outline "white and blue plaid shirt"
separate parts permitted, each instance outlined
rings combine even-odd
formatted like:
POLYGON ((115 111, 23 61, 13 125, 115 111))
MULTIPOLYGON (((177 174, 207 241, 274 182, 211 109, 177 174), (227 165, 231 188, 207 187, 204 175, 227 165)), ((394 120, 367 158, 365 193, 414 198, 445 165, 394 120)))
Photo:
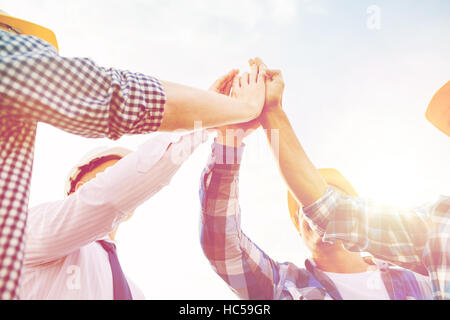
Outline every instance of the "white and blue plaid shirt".
POLYGON ((330 187, 323 197, 307 207, 303 208, 305 216, 311 226, 323 237, 323 241, 341 240, 348 250, 369 252, 376 257, 393 263, 400 266, 429 276, 432 281, 433 299, 450 299, 450 197, 442 196, 433 204, 419 210, 396 208, 360 198, 342 195, 330 187))
MULTIPOLYGON (((312 260, 305 260, 305 268, 300 268, 290 262, 281 263, 274 260, 260 248, 241 230, 239 196, 239 173, 240 163, 244 147, 233 148, 214 143, 211 157, 202 175, 201 180, 200 196, 202 209, 201 222, 201 245, 204 253, 214 270, 241 299, 275 300, 342 300, 341 294, 329 276, 324 272, 317 268, 312 260)), ((429 279, 405 269, 393 267, 382 261, 376 261, 385 287, 390 299, 394 300, 415 299, 430 299, 429 279)), ((375 261, 365 261, 373 265, 375 261)))

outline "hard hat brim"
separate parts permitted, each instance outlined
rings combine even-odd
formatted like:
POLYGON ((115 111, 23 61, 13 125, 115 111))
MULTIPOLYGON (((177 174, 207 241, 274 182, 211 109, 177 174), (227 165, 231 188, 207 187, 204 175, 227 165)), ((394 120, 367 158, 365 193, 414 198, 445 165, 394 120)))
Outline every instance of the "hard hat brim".
POLYGON ((428 121, 429 121, 437 128, 445 134, 450 137, 450 80, 434 95, 427 109, 425 116, 428 121))
POLYGON ((6 14, 0 12, 0 22, 9 25, 14 28, 19 30, 21 34, 35 36, 47 42, 53 46, 59 51, 58 45, 55 34, 51 30, 31 22, 10 16, 6 14))

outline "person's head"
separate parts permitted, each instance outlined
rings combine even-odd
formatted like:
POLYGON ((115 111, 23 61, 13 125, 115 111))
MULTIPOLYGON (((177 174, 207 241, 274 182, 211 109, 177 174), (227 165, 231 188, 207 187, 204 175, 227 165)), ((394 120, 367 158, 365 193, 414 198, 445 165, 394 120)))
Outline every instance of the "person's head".
MULTIPOLYGON (((336 241, 332 244, 323 242, 320 236, 312 229, 302 213, 302 207, 293 196, 289 190, 288 192, 288 206, 291 219, 295 227, 308 249, 312 252, 319 250, 333 250, 342 249, 342 245, 340 241, 336 241)), ((344 194, 355 196, 359 195, 358 194, 348 181, 344 178, 340 172, 335 169, 319 169, 320 173, 328 184, 330 186, 344 194)))
POLYGON ((67 196, 77 191, 82 185, 96 177, 96 175, 102 172, 116 163, 121 159, 132 152, 131 150, 119 147, 110 148, 104 147, 100 147, 92 150, 85 154, 69 172, 68 176, 65 183, 65 193, 67 196))
POLYGON ((6 31, 14 34, 18 34, 29 35, 37 37, 45 41, 50 44, 58 50, 59 50, 58 45, 55 34, 49 29, 34 23, 14 17, 10 15, 3 10, 0 9, 0 30, 6 31))
MULTIPOLYGON (((99 147, 101 148, 96 148, 87 153, 70 171, 65 183, 65 195, 69 196, 74 193, 86 183, 95 178, 99 174, 103 172, 107 169, 113 166, 124 157, 133 151, 119 147, 111 148, 99 147)), ((109 236, 113 239, 116 231, 115 229, 109 236)), ((131 212, 124 221, 128 220, 133 215, 131 212)))

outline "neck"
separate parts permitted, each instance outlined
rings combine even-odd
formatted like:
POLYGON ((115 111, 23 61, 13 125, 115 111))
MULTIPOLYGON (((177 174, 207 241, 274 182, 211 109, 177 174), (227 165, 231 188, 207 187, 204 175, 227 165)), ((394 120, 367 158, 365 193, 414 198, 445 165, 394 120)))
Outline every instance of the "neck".
POLYGON ((368 271, 370 265, 366 263, 359 253, 352 252, 348 251, 343 248, 341 243, 337 243, 328 247, 319 248, 314 251, 312 255, 312 258, 319 269, 326 272, 339 273, 359 273, 368 271))
POLYGON ((115 240, 116 232, 117 234, 117 228, 113 230, 109 235, 109 237, 111 240, 115 240))

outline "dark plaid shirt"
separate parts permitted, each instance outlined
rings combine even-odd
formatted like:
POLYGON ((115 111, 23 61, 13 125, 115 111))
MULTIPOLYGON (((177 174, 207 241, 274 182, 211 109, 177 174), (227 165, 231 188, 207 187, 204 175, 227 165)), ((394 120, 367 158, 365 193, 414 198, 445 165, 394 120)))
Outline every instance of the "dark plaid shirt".
POLYGON ((25 228, 37 122, 45 122, 68 132, 87 137, 95 138, 106 137, 116 140, 125 134, 134 134, 152 132, 158 130, 162 120, 166 97, 160 82, 155 78, 141 74, 109 68, 100 67, 88 58, 68 58, 60 56, 53 46, 33 36, 17 35, 0 30, 0 299, 17 299, 17 291, 23 260, 25 228))

